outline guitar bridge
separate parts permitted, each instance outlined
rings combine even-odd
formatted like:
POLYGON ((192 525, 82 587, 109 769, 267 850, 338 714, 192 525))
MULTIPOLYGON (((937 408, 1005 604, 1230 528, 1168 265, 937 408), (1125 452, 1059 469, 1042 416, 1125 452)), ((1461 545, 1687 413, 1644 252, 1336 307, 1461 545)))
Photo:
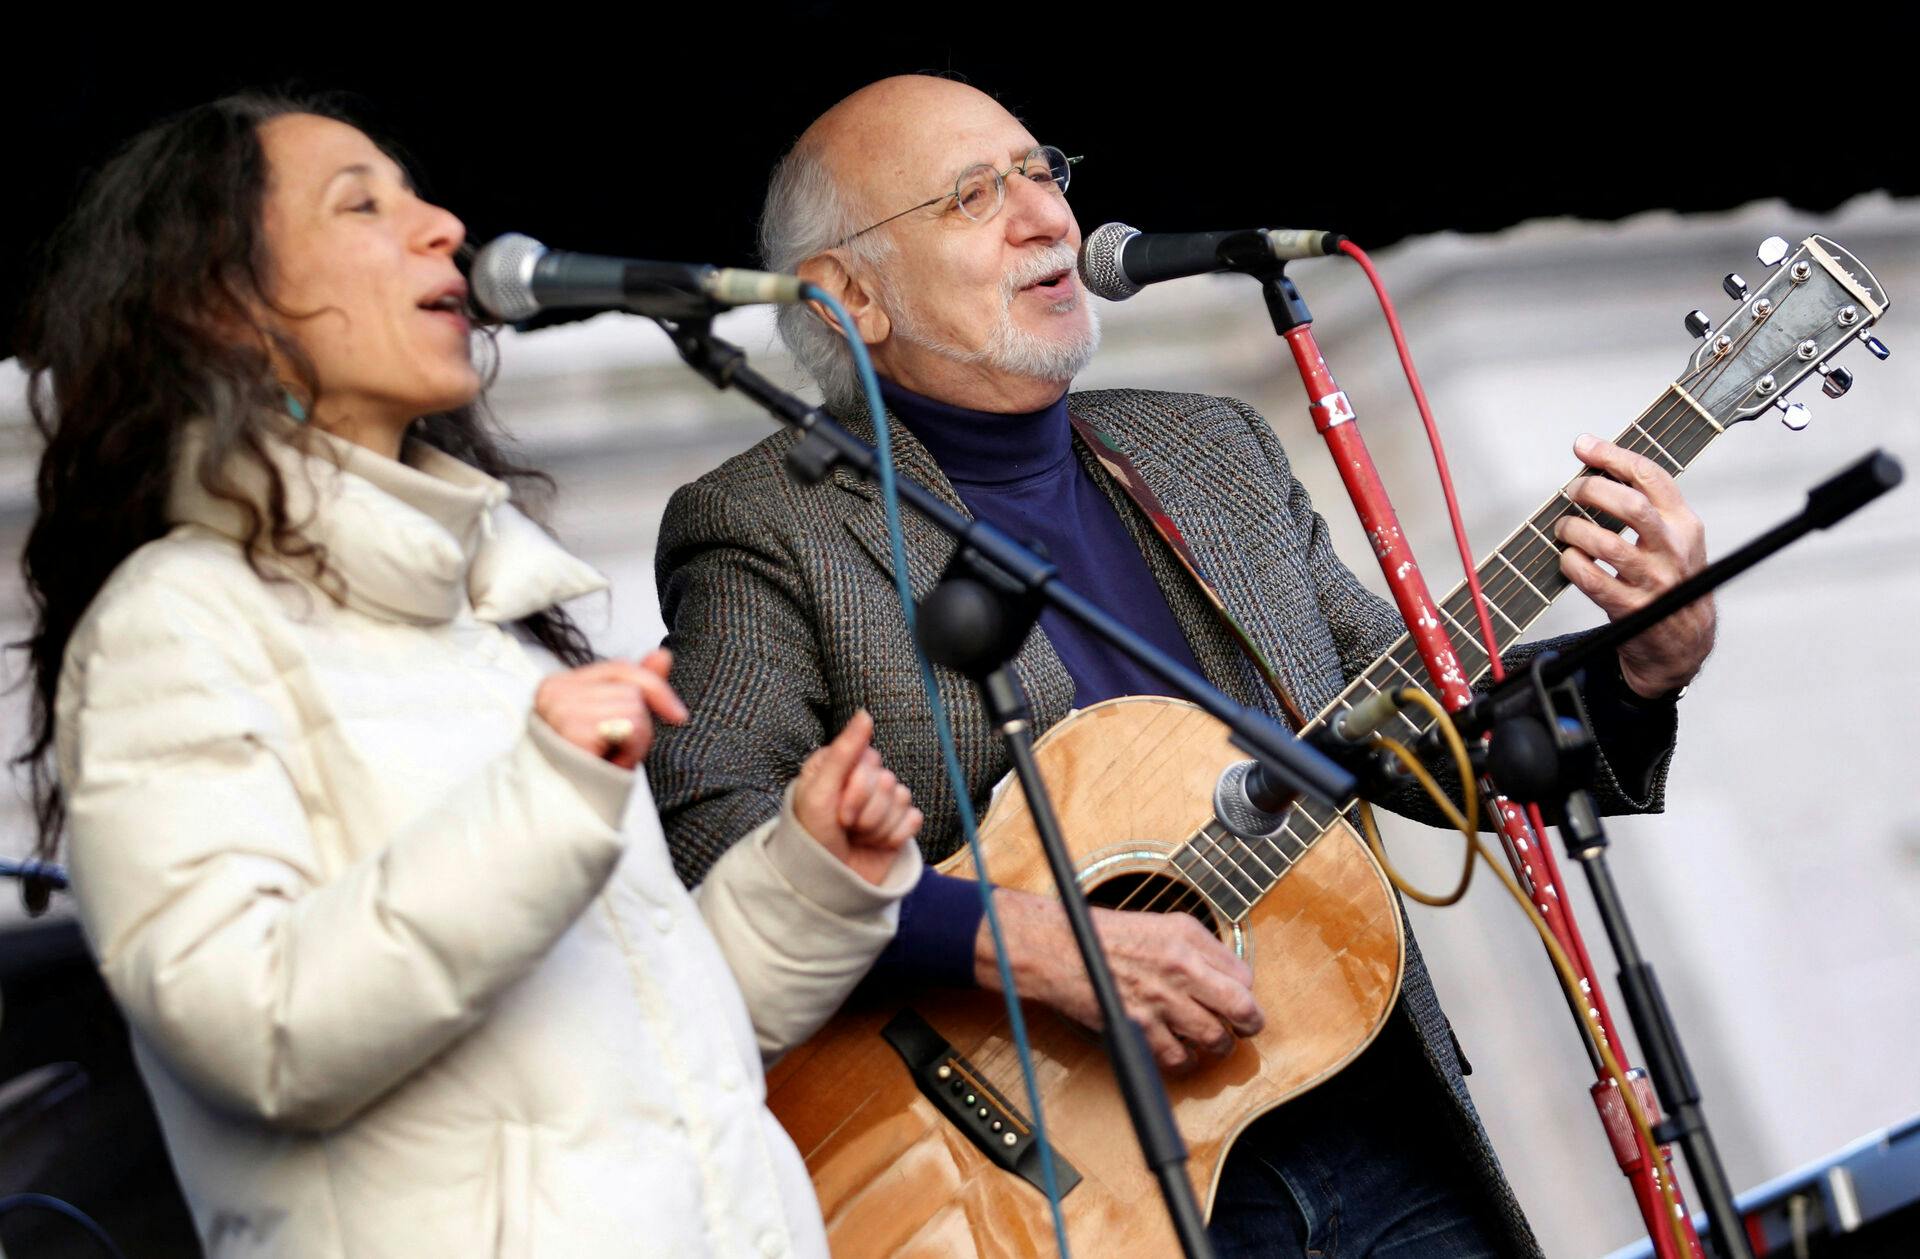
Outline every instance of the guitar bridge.
MULTIPOLYGON (((904 1009, 888 1022, 880 1034, 902 1058, 921 1093, 995 1165, 1023 1179, 1044 1194, 1045 1187, 1040 1148, 1032 1123, 1019 1111, 917 1013, 904 1009)), ((1062 1198, 1083 1179, 1055 1148, 1052 1153, 1056 1181, 1062 1198)))

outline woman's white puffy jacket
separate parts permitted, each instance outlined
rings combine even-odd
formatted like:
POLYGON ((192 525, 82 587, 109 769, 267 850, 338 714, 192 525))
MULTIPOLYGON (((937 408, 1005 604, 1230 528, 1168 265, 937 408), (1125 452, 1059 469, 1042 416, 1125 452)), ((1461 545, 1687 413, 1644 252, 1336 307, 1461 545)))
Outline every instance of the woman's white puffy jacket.
POLYGON ((417 443, 400 463, 311 431, 312 454, 275 442, 295 519, 345 585, 336 602, 284 561, 288 579, 263 582, 245 563, 239 512, 203 493, 182 457, 169 511, 177 526, 116 569, 71 639, 57 705, 59 771, 70 800, 71 866, 79 914, 107 981, 131 1023, 136 1053, 209 1256, 404 1256, 825 1255, 817 1207, 799 1155, 765 1107, 761 1063, 822 1023, 889 938, 920 861, 910 843, 882 888, 865 884, 805 835, 787 812, 735 847, 691 897, 672 873, 646 782, 567 745, 530 712, 535 685, 555 663, 503 626, 603 583, 507 503, 504 485, 417 443))

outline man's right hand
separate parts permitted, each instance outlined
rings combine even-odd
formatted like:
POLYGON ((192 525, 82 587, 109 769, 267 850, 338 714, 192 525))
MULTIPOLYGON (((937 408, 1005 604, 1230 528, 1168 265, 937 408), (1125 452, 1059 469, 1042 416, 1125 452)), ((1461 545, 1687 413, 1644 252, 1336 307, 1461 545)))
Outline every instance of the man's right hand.
MULTIPOLYGON (((1164 1070, 1180 1070, 1198 1065, 1207 1055, 1224 1056, 1232 1051, 1236 1036, 1251 1036, 1264 1028, 1264 1017, 1251 991, 1252 969, 1190 914, 1130 912, 1094 908, 1094 921, 1128 1015, 1141 1025, 1151 1051, 1164 1070)), ((1097 1031, 1102 1025, 1098 1006, 1063 908, 1056 899, 1000 888, 994 895, 1017 988, 1023 997, 1034 998, 1097 1031)), ((983 988, 1001 989, 990 929, 984 920, 975 939, 975 976, 983 988)))

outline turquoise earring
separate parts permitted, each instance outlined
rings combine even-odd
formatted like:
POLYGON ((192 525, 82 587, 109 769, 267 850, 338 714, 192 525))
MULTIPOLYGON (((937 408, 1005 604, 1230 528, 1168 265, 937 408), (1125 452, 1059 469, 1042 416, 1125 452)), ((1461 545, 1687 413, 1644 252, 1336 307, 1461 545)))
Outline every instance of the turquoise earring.
POLYGON ((287 412, 295 422, 304 424, 309 418, 305 406, 289 391, 284 391, 287 412))

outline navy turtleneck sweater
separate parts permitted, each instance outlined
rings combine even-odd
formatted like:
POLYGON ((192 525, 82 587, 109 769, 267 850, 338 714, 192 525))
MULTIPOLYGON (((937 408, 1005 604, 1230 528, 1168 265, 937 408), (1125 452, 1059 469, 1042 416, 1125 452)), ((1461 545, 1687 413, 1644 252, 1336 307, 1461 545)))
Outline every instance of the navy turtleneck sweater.
MULTIPOLYGON (((1010 415, 969 410, 926 398, 883 379, 880 386, 889 409, 929 450, 971 515, 993 523, 1017 540, 1042 547, 1066 583, 1188 668, 1199 671, 1193 653, 1140 551, 1114 507, 1074 449, 1065 396, 1037 412, 1010 415)), ((1040 625, 1075 683, 1074 705, 1082 708, 1116 696, 1164 693, 1158 678, 1072 619, 1050 608, 1041 613, 1040 625)))
MULTIPOLYGON (((1182 664, 1199 671, 1191 649, 1139 549, 1113 505, 1075 451, 1065 396, 1037 412, 1009 415, 970 410, 926 398, 882 378, 880 387, 890 411, 929 451, 970 513, 1026 543, 1040 543, 1067 583, 1182 664)), ((902 903, 898 932, 873 969, 873 981, 974 983, 973 949, 983 911, 975 883, 929 872, 902 903)), ((1069 618, 1049 609, 1041 613, 1040 624, 1075 684, 1074 704, 1081 708, 1119 695, 1163 693, 1156 677, 1069 618)))

